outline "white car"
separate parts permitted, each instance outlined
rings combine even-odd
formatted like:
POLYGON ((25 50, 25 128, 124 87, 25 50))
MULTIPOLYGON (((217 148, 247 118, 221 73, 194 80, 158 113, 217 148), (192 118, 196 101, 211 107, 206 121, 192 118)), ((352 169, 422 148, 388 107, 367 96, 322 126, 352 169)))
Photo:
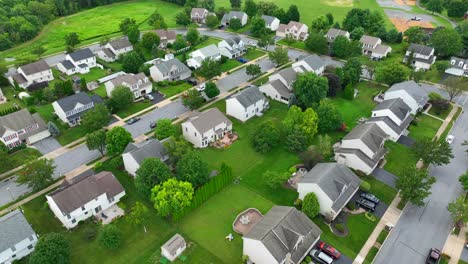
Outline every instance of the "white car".
POLYGON ((421 21, 421 18, 416 16, 414 17, 412 17, 411 20, 416 21, 421 21))
POLYGON ((202 92, 205 90, 206 85, 207 84, 204 83, 200 84, 197 88, 196 87, 197 91, 202 92))
POLYGON ((147 94, 143 97, 145 98, 152 101, 153 99, 154 101, 154 97, 150 94, 147 94))
POLYGON ((448 135, 446 139, 446 141, 448 144, 452 144, 454 140, 454 136, 452 135, 448 135))

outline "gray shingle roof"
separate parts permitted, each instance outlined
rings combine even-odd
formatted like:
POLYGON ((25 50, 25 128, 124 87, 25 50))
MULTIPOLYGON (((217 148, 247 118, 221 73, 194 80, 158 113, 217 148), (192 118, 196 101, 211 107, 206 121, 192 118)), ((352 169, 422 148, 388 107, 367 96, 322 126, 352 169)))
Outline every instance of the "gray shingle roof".
POLYGON ((212 57, 220 54, 219 48, 214 44, 210 44, 212 45, 209 45, 199 49, 198 51, 199 51, 206 57, 212 57))
POLYGON ((168 159, 167 152, 163 145, 160 141, 156 139, 148 140, 138 143, 134 143, 132 142, 128 144, 123 153, 129 153, 135 160, 139 164, 141 164, 145 158, 151 158, 149 157, 159 158, 162 162, 168 159))
POLYGON ((29 75, 49 70, 49 66, 44 60, 41 60, 28 64, 18 67, 27 75, 29 75))
POLYGON ((395 114, 400 120, 403 120, 406 116, 407 114, 411 112, 411 108, 400 98, 397 98, 393 99, 385 100, 375 107, 373 111, 384 110, 388 109, 389 110, 395 114))
POLYGON ((24 75, 20 73, 14 73, 16 74, 12 75, 12 78, 19 84, 26 83, 27 81, 24 75))
POLYGON ((72 53, 68 54, 75 62, 90 58, 94 57, 94 55, 92 52, 89 48, 85 48, 85 49, 78 50, 72 53))
POLYGON ((126 38, 122 38, 114 40, 113 40, 108 43, 116 50, 118 50, 123 49, 128 47, 132 47, 132 45, 128 39, 126 38))
POLYGON ((0 253, 8 249, 14 247, 18 243, 27 238, 28 238, 32 241, 35 234, 34 230, 32 228, 20 210, 16 209, 0 218, 0 253))
POLYGON ((413 97, 414 100, 419 104, 423 106, 427 103, 429 99, 427 91, 420 86, 415 82, 413 80, 409 81, 404 81, 406 82, 397 83, 391 86, 387 91, 388 92, 402 90, 404 90, 413 97))
POLYGON ((102 100, 99 96, 95 96, 91 97, 87 93, 83 92, 79 92, 79 93, 59 99, 57 102, 64 112, 70 111, 74 109, 77 103, 79 103, 83 105, 86 105, 92 102, 97 103, 103 102, 102 101, 102 100))
POLYGON ((333 38, 335 38, 339 36, 345 36, 348 32, 343 30, 334 28, 330 28, 326 34, 326 36, 333 38))
POLYGON ((280 263, 284 260, 287 254, 291 254, 291 260, 295 263, 299 263, 302 258, 313 245, 315 241, 319 238, 321 232, 320 228, 313 223, 305 214, 292 207, 280 206, 273 206, 270 211, 243 237, 260 241, 275 259, 280 263), (302 242, 297 242, 302 238, 302 242))
POLYGON ((225 42, 229 44, 231 47, 235 45, 237 45, 243 40, 238 36, 235 36, 225 39, 225 42))
POLYGON ((326 66, 326 64, 319 56, 315 55, 311 55, 304 58, 303 61, 309 65, 309 67, 310 67, 316 71, 325 66, 326 66))
POLYGON ((373 158, 369 158, 366 154, 359 149, 358 149, 339 148, 335 153, 339 154, 340 153, 352 154, 356 155, 359 159, 369 166, 369 167, 374 168, 387 152, 386 148, 381 148, 378 152, 374 154, 373 158))
POLYGON ((196 17, 198 14, 198 17, 202 18, 207 15, 208 11, 207 9, 203 8, 192 8, 191 13, 191 17, 196 17))
POLYGON ((143 84, 146 77, 147 78, 145 74, 143 73, 140 73, 136 74, 127 74, 121 75, 109 81, 115 86, 119 86, 125 83, 132 86, 138 84, 138 83, 140 80, 143 84))
POLYGON ((164 39, 168 41, 173 40, 175 40, 177 35, 175 31, 174 30, 170 30, 158 29, 159 30, 155 30, 156 34, 163 40, 164 39))
POLYGON ((163 248, 166 250, 173 256, 176 254, 178 249, 183 247, 186 246, 186 243, 183 237, 179 234, 176 234, 166 242, 162 247, 163 248))
POLYGON ((342 140, 360 139, 373 153, 378 152, 386 139, 387 136, 386 133, 375 124, 361 123, 352 129, 342 140))
POLYGON ((435 50, 431 47, 430 47, 423 45, 412 43, 411 44, 408 49, 408 51, 412 52, 416 54, 420 54, 426 56, 428 56, 435 50))
POLYGON ((244 12, 238 11, 231 11, 223 15, 222 22, 228 22, 231 18, 235 18, 233 17, 240 19, 241 21, 243 17, 248 15, 244 12))
POLYGON ((63 67, 68 70, 75 68, 75 65, 69 60, 63 60, 65 61, 61 61, 60 64, 62 64, 63 67))
POLYGON ((289 98, 291 94, 291 91, 279 80, 275 80, 269 83, 280 95, 284 97, 289 98))
POLYGON ((161 61, 163 62, 154 65, 161 73, 165 74, 169 74, 169 72, 177 70, 181 71, 171 76, 177 76, 181 75, 186 72, 190 72, 190 69, 176 58, 165 61, 161 61))
POLYGON ((244 108, 246 108, 260 101, 265 99, 265 96, 260 92, 259 88, 255 86, 252 86, 245 89, 238 93, 233 95, 230 99, 234 99, 238 101, 244 108))
POLYGON ((468 59, 466 59, 455 57, 451 57, 450 60, 450 67, 454 68, 463 69, 464 64, 465 65, 468 65, 468 59), (453 60, 453 65, 452 63, 453 60), (460 64, 461 62, 461 66, 460 64))
POLYGON ((183 123, 191 123, 200 134, 202 134, 209 130, 214 129, 218 125, 222 123, 227 123, 227 125, 232 124, 230 120, 217 108, 211 108, 202 112, 195 112, 193 116, 189 120, 183 123))
POLYGON ((367 44, 373 46, 377 45, 378 41, 379 43, 380 38, 375 37, 366 35, 363 35, 360 40, 361 43, 363 44, 367 44))
MULTIPOLYGON (((44 122, 37 113, 32 115, 27 109, 22 109, 22 110, 14 112, 4 116, 0 116, 0 136, 8 129, 16 131, 20 130, 40 122, 39 129, 41 129, 41 125, 44 125, 44 122)), ((38 133, 40 131, 34 130, 30 132, 38 133)))
POLYGON ((272 16, 262 15, 261 18, 266 22, 264 23, 268 26, 271 25, 272 22, 276 20, 274 19, 278 19, 277 18, 272 16))
POLYGON ((297 80, 297 75, 298 75, 296 71, 292 68, 287 68, 282 70, 277 73, 278 74, 290 85, 295 81, 297 80))
POLYGON ((391 118, 387 116, 373 117, 372 117, 365 122, 372 123, 373 123, 381 121, 383 122, 395 132, 395 133, 400 134, 401 134, 402 131, 406 129, 414 118, 412 115, 409 115, 406 119, 405 118, 401 124, 401 125, 396 124, 391 118))

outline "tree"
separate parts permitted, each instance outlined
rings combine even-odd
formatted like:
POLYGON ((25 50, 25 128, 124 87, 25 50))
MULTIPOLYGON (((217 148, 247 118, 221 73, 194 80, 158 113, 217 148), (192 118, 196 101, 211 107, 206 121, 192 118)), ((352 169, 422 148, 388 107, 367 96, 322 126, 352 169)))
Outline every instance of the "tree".
POLYGON ((432 35, 431 41, 434 48, 439 55, 443 57, 448 57, 453 56, 458 54, 462 51, 463 47, 462 39, 460 35, 453 29, 448 28, 444 28, 435 31, 432 35))
POLYGON ((184 26, 186 26, 192 23, 192 21, 190 15, 184 10, 177 13, 176 18, 176 24, 184 26))
POLYGON ((343 123, 343 119, 340 112, 337 109, 329 100, 322 100, 317 110, 318 120, 318 131, 321 133, 336 131, 341 127, 343 123))
POLYGON ((252 77, 252 78, 257 77, 262 74, 262 72, 261 67, 257 64, 251 64, 246 67, 246 74, 252 77))
POLYGON ((119 126, 115 127, 114 127, 109 131, 107 132, 106 136, 107 154, 110 155, 120 155, 124 150, 128 144, 129 143, 133 141, 132 135, 124 128, 119 126))
POLYGON ((293 153, 304 152, 307 148, 309 139, 305 135, 304 131, 300 130, 292 130, 291 132, 286 134, 285 146, 287 150, 293 153))
POLYGON ((140 31, 137 25, 130 25, 127 30, 126 36, 127 34, 128 39, 132 44, 136 44, 139 41, 140 37, 140 31))
POLYGON ((267 50, 268 49, 270 45, 274 44, 274 40, 273 37, 267 34, 263 34, 265 35, 260 36, 260 40, 258 40, 257 44, 258 46, 267 50))
POLYGON ((58 137, 56 136, 60 135, 60 131, 56 124, 51 121, 49 121, 47 125, 48 129, 49 133, 50 132, 53 137, 58 137))
POLYGON ((111 117, 109 111, 104 104, 96 104, 93 108, 89 110, 84 113, 81 119, 81 125, 85 128, 87 132, 91 132, 100 129, 104 126, 105 126, 110 123, 111 117))
POLYGON ((462 194, 454 201, 448 204, 447 209, 450 213, 453 221, 458 227, 463 227, 467 222, 468 224, 468 201, 465 196, 465 195, 462 194))
POLYGON ((206 19, 206 26, 211 29, 216 29, 219 24, 219 20, 217 16, 213 15, 208 15, 208 17, 206 19))
POLYGON ((57 233, 48 233, 40 237, 36 245, 34 250, 31 254, 29 258, 29 264, 42 264, 46 263, 63 264, 67 264, 71 263, 70 245, 64 235, 57 233))
POLYGON ((424 33, 420 27, 416 26, 411 26, 413 27, 409 27, 404 33, 405 38, 408 43, 415 43, 417 44, 422 43, 422 42, 424 38, 424 33))
POLYGON ((127 219, 131 224, 135 226, 139 226, 143 224, 149 216, 149 209, 141 202, 137 201, 134 206, 133 206, 131 211, 127 218, 127 219))
POLYGON ((444 8, 443 7, 443 1, 441 0, 429 0, 427 4, 426 5, 427 9, 433 13, 441 13, 444 8))
POLYGON ((341 81, 338 75, 333 73, 326 73, 322 75, 328 79, 328 91, 327 96, 330 97, 335 97, 337 94, 341 89, 341 81))
POLYGON ((241 27, 242 29, 242 24, 241 20, 235 17, 234 17, 229 20, 229 28, 235 31, 240 29, 241 27))
POLYGON ((210 79, 221 74, 222 73, 221 68, 218 62, 210 58, 203 60, 199 69, 198 70, 198 74, 206 79, 210 79))
POLYGON ((357 40, 359 41, 364 34, 365 32, 364 28, 360 27, 356 27, 358 28, 353 29, 350 34, 350 38, 353 40, 357 40))
POLYGON ((182 95, 182 101, 183 105, 190 109, 192 111, 201 107, 204 102, 204 100, 200 93, 196 90, 195 89, 191 89, 187 91, 182 95))
POLYGON ((402 39, 402 33, 398 32, 396 29, 392 29, 388 31, 385 38, 387 42, 394 43, 401 43, 402 39))
POLYGON ((101 129, 88 134, 87 133, 86 140, 86 144, 89 150, 97 150, 102 154, 100 155, 104 156, 106 147, 106 131, 102 129, 101 129))
POLYGON ((396 185, 397 189, 400 189, 400 196, 404 202, 410 202, 417 206, 424 206, 424 199, 432 193, 430 191, 432 184, 437 180, 433 177, 429 177, 428 172, 426 169, 420 170, 414 166, 410 166, 405 168, 399 176, 396 181, 396 185))
POLYGON ((197 29, 195 28, 189 28, 186 35, 186 40, 193 46, 197 45, 200 39, 200 35, 197 29))
POLYGON ((111 93, 111 97, 109 100, 109 104, 112 108, 114 112, 126 108, 133 102, 134 98, 133 92, 127 87, 123 86, 117 86, 111 93))
POLYGON ((140 55, 137 51, 131 51, 123 55, 121 55, 122 59, 122 67, 125 72, 134 73, 138 73, 138 71, 141 66, 144 62, 143 58, 140 55))
POLYGON ((140 166, 136 171, 135 184, 136 189, 142 194, 146 197, 150 197, 151 193, 151 189, 156 185, 160 184, 165 181, 172 177, 171 171, 168 166, 157 157, 150 157, 144 159, 140 166))
MULTIPOLYGON (((289 20, 287 13, 283 8, 278 8, 277 6, 277 9, 270 15, 272 15, 280 20, 280 23, 285 24, 286 24, 290 21, 289 20)), ((259 7, 261 3, 268 3, 266 2, 259 2, 258 5, 259 7)), ((272 4, 274 4, 273 2, 272 4)))
POLYGON ((42 46, 37 46, 33 48, 32 47, 31 53, 35 55, 39 58, 46 52, 46 49, 42 46))
POLYGON ((175 42, 173 44, 173 49, 176 51, 183 49, 186 47, 187 47, 186 41, 184 37, 180 35, 177 35, 176 38, 175 42))
POLYGON ((155 131, 155 137, 159 140, 161 140, 170 137, 175 136, 176 132, 176 127, 173 125, 171 120, 167 118, 162 118, 157 121, 155 131))
POLYGON ((288 50, 285 48, 280 47, 276 47, 275 50, 268 53, 269 57, 269 58, 272 62, 276 64, 277 67, 281 65, 285 64, 289 61, 288 50))
POLYGON ((327 12, 326 17, 330 26, 332 26, 334 23, 334 18, 332 13, 328 13, 327 12))
POLYGON ((163 184, 157 185, 152 189, 151 194, 151 199, 154 203, 154 207, 159 215, 164 217, 168 217, 173 214, 182 212, 186 207, 190 206, 191 202, 193 198, 194 191, 192 186, 189 182, 179 181, 173 178, 164 182, 163 184))
POLYGON ((284 173, 273 172, 268 170, 262 174, 262 178, 263 180, 267 185, 269 187, 272 189, 276 190, 277 189, 289 179, 290 175, 290 174, 286 172, 284 173))
POLYGON ((320 211, 320 205, 317 197, 315 193, 311 192, 306 195, 305 196, 302 203, 302 211, 311 219, 315 218, 319 213, 320 211))
POLYGON ((306 49, 315 53, 322 54, 327 54, 328 52, 328 42, 326 38, 321 34, 315 33, 316 32, 311 32, 305 41, 305 45, 306 49))
POLYGON ((154 28, 152 29, 167 29, 167 25, 165 21, 163 16, 156 11, 149 17, 148 22, 148 24, 154 28))
POLYGON ((132 25, 137 25, 136 20, 131 18, 126 18, 122 20, 119 25, 120 31, 122 31, 126 36, 128 28, 132 25))
POLYGON ((327 134, 324 135, 319 135, 318 138, 319 143, 318 143, 316 148, 322 157, 330 157, 333 153, 333 149, 330 136, 327 134))
POLYGON ((293 90, 295 94, 297 101, 298 105, 303 108, 314 107, 318 106, 319 102, 327 96, 328 88, 328 81, 326 77, 321 77, 312 72, 308 72, 310 73, 298 74, 297 80, 293 84, 293 90))
POLYGON ((113 250, 117 250, 120 246, 122 242, 122 234, 120 230, 113 224, 108 224, 110 225, 105 225, 100 228, 97 240, 98 240, 101 245, 108 249, 113 250))
POLYGON ((406 66, 396 63, 386 63, 378 66, 377 65, 375 76, 376 74, 376 81, 379 82, 384 83, 390 86, 396 83, 402 82, 408 79, 409 74, 409 70, 406 66))
POLYGON ((348 100, 353 100, 354 98, 355 90, 352 84, 349 84, 345 86, 343 97, 348 100))
POLYGON ((271 151, 274 147, 278 145, 280 137, 280 132, 276 125, 270 120, 261 123, 257 128, 253 134, 252 141, 253 146, 255 151, 263 154, 271 151))
POLYGON ((191 151, 182 156, 182 157, 178 162, 176 166, 176 176, 178 180, 183 181, 190 182, 194 188, 200 187, 206 183, 209 179, 210 171, 206 162, 202 160, 201 156, 197 152, 191 151))
MULTIPOLYGON (((265 24, 265 20, 264 20, 260 17, 256 16, 251 19, 251 26, 250 31, 254 37, 259 37, 267 33, 267 29, 265 24)), ((247 0, 252 2, 254 1, 252 0, 247 0)))
POLYGON ((70 32, 64 36, 65 42, 66 45, 72 48, 73 48, 81 42, 79 37, 78 33, 74 32, 70 32))
POLYGON ((361 53, 361 46, 358 41, 351 41, 346 38, 346 37, 342 36, 337 36, 332 44, 332 54, 337 57, 342 58, 354 57, 360 55, 361 53))
POLYGON ((209 99, 213 98, 219 95, 220 93, 220 91, 214 82, 207 82, 205 85, 205 89, 204 91, 206 95, 209 99))
POLYGON ((178 138, 174 137, 171 137, 170 139, 163 143, 166 150, 169 155, 169 159, 171 163, 172 164, 176 164, 182 156, 191 151, 192 149, 191 144, 182 137, 178 138))
POLYGON ((287 16, 289 20, 288 22, 290 21, 294 21, 299 22, 300 20, 300 14, 296 5, 290 5, 287 12, 287 16))
POLYGON ((465 79, 458 77, 452 76, 447 77, 442 83, 450 98, 449 100, 452 101, 456 97, 460 95, 464 92, 468 90, 468 83, 465 79))
POLYGON ((215 1, 213 0, 200 0, 199 3, 199 5, 203 8, 207 9, 210 12, 214 12, 215 8, 215 1))
POLYGON ((257 7, 256 3, 252 0, 246 0, 244 3, 244 10, 246 14, 250 17, 254 17, 257 13, 257 7))
POLYGON ((0 140, 0 153, 5 154, 7 154, 9 152, 9 148, 2 142, 0 140))
POLYGON ((433 140, 429 138, 424 138, 415 142, 413 150, 417 157, 421 158, 425 164, 429 164, 439 166, 444 165, 449 163, 451 158, 453 158, 452 150, 450 145, 444 140, 433 140))
POLYGON ((299 157, 308 170, 312 169, 315 165, 323 160, 323 157, 315 147, 316 146, 310 146, 308 149, 300 154, 299 157))
POLYGON ((370 11, 369 9, 365 9, 353 8, 347 14, 342 24, 342 28, 350 32, 354 29, 360 27, 364 28, 365 31, 371 34, 375 33, 381 28, 385 27, 385 22, 383 16, 377 11, 370 11))
POLYGON ((316 32, 322 32, 328 29, 330 25, 328 19, 324 16, 320 16, 313 20, 312 21, 312 29, 316 32))
POLYGON ((87 91, 87 82, 85 78, 83 77, 81 78, 80 79, 80 90, 84 92, 85 91, 87 91))
POLYGON ((465 3, 461 1, 453 1, 451 2, 450 2, 447 8, 447 15, 450 17, 459 18, 464 16, 466 8, 466 1, 465 3))
POLYGON ((43 158, 45 159, 39 159, 32 162, 26 165, 25 168, 19 171, 18 174, 17 182, 21 184, 27 184, 28 187, 33 189, 33 191, 38 191, 46 187, 53 182, 53 177, 54 171, 56 167, 53 161, 43 158))
POLYGON ((461 183, 463 190, 468 191, 468 170, 467 172, 459 177, 459 182, 461 183))
POLYGON ((279 8, 275 3, 271 2, 263 1, 259 1, 257 4, 258 15, 259 14, 264 15, 268 15, 272 16, 279 8))
POLYGON ((309 144, 313 139, 317 132, 318 122, 318 117, 315 111, 311 108, 307 108, 304 112, 297 106, 291 106, 282 122, 284 130, 286 134, 291 134, 295 131, 300 131, 304 136, 305 140, 305 144, 309 144))
POLYGON ((199 6, 198 1, 199 0, 186 0, 185 3, 184 7, 189 10, 192 10, 190 9, 195 8, 199 6))
POLYGON ((232 8, 241 8, 242 1, 240 0, 229 0, 232 8))
POLYGON ((153 48, 153 46, 159 46, 160 42, 160 38, 156 33, 152 32, 147 32, 143 34, 141 42, 142 46, 149 50, 153 48))

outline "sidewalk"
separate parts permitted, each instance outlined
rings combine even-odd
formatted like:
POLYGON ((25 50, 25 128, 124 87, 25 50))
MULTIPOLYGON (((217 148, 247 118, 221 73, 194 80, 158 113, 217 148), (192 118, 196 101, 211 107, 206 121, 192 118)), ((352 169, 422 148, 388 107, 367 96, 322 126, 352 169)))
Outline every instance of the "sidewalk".
POLYGON ((452 103, 453 107, 452 110, 443 122, 443 123, 439 128, 435 136, 435 138, 439 138, 444 132, 447 126, 449 125, 457 111, 460 106, 453 104, 452 103))
POLYGON ((450 234, 446 241, 443 249, 442 252, 450 256, 450 260, 448 264, 458 264, 461 255, 465 245, 465 232, 468 232, 468 229, 464 226, 460 231, 458 235, 452 234, 450 234))

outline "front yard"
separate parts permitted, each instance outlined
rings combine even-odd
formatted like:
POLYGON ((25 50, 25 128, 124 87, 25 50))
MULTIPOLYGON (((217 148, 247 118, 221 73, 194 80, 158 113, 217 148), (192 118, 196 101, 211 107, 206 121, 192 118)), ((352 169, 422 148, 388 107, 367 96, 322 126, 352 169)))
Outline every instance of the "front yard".
POLYGON ((418 121, 413 123, 410 127, 409 129, 410 133, 409 136, 415 140, 419 140, 425 138, 433 138, 436 134, 439 128, 442 124, 442 121, 439 120, 429 116, 425 115, 422 114, 417 117, 418 121))
POLYGON ((401 175, 404 170, 409 166, 413 166, 417 163, 418 159, 414 154, 410 148, 401 144, 395 142, 387 141, 385 145, 388 151, 385 158, 386 162, 384 169, 388 171, 397 176, 401 175))
POLYGON ((182 83, 176 85, 172 85, 162 86, 157 85, 154 87, 157 87, 158 91, 165 95, 166 98, 169 98, 175 95, 187 90, 192 87, 192 85, 186 82, 182 82, 182 83))
POLYGON ((132 115, 145 109, 153 105, 151 101, 147 100, 142 100, 144 101, 134 102, 132 103, 127 107, 118 111, 116 114, 117 115, 122 119, 132 115))
POLYGON ((7 172, 17 167, 25 164, 38 158, 42 156, 42 154, 37 150, 33 148, 26 148, 17 151, 11 154, 6 155, 6 159, 2 160, 0 163, 0 174, 7 172))

